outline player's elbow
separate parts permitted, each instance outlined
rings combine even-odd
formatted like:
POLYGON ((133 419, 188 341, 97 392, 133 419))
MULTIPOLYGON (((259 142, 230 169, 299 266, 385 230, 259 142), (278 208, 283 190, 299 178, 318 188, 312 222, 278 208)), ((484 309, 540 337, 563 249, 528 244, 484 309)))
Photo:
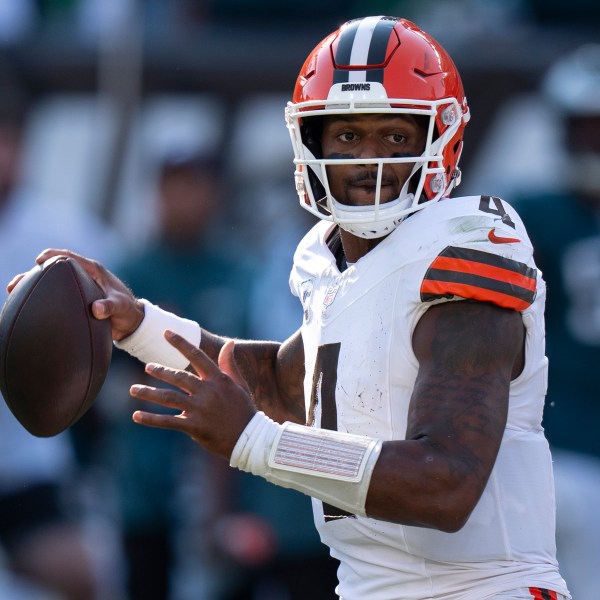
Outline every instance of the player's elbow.
POLYGON ((384 443, 382 450, 374 471, 366 504, 367 514, 371 517, 402 524, 432 529, 448 533, 455 533, 465 526, 481 497, 490 474, 481 464, 466 460, 460 456, 449 459, 449 451, 442 452, 420 441, 416 443, 384 443), (398 456, 401 448, 403 456, 398 456))
POLYGON ((466 524, 471 513, 471 511, 458 510, 453 512, 445 511, 436 518, 432 524, 434 528, 445 533, 455 533, 461 530, 466 524))
POLYGON ((439 510, 432 513, 433 519, 431 524, 434 528, 446 533, 455 533, 461 530, 466 524, 480 498, 481 494, 479 490, 474 489, 472 485, 467 485, 464 481, 445 490, 440 496, 439 505, 439 510))
POLYGON ((449 500, 448 496, 441 496, 438 498, 432 497, 430 503, 426 506, 422 506, 422 511, 419 516, 415 515, 415 521, 413 524, 447 533, 453 533, 457 532, 463 528, 467 522, 472 510, 471 508, 449 500))
POLYGON ((471 514, 480 496, 474 497, 469 489, 466 493, 463 486, 443 485, 435 488, 431 487, 425 493, 412 495, 400 512, 396 511, 389 512, 373 510, 368 512, 369 516, 393 522, 431 529, 447 533, 455 533, 461 530, 467 523, 471 514))
POLYGON ((467 523, 481 496, 483 490, 480 485, 475 485, 472 478, 467 476, 446 478, 440 476, 436 485, 429 487, 429 500, 424 507, 422 524, 426 527, 431 528, 447 533, 455 533, 461 530, 467 523))

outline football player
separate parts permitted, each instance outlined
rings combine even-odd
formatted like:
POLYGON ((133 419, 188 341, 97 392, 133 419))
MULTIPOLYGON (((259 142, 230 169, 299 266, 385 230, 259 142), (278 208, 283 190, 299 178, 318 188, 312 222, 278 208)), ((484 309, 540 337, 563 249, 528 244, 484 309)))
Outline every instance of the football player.
MULTIPOLYGON (((295 154, 295 182, 301 205, 322 219, 305 235, 294 256, 289 285, 302 305, 303 322, 297 333, 283 343, 227 340, 135 296, 97 262, 77 257, 107 294, 92 307, 97 318, 111 318, 115 343, 148 364, 147 373, 179 389, 132 386, 134 397, 176 409, 172 416, 138 410, 132 417, 141 425, 180 430, 236 467, 311 496, 320 537, 340 562, 337 594, 346 600, 402 600, 570 599, 555 558, 554 490, 551 457, 541 424, 547 369, 544 346, 544 282, 533 261, 531 244, 518 214, 502 199, 486 196, 450 197, 460 180, 459 162, 469 111, 458 70, 440 44, 408 20, 376 16, 350 21, 326 38, 307 57, 285 115, 295 154)), ((65 251, 50 250, 39 255, 38 262, 65 251)))

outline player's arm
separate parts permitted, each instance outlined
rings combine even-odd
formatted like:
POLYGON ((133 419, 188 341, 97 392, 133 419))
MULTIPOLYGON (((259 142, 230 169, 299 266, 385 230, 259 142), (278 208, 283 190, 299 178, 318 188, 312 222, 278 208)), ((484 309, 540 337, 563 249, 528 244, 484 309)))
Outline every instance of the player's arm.
MULTIPOLYGON (((66 249, 46 249, 36 259, 38 265, 57 255, 69 256, 78 262, 103 290, 105 297, 93 303, 92 310, 97 319, 110 319, 113 339, 118 346, 128 351, 145 363, 155 362, 183 370, 190 362, 181 353, 164 339, 163 332, 168 329, 175 331, 201 348, 216 364, 220 351, 229 339, 201 329, 198 324, 163 311, 154 305, 136 298, 126 284, 100 263, 66 249)), ((304 402, 302 385, 304 374, 304 354, 301 336, 299 331, 283 343, 235 341, 235 359, 256 407, 277 421, 305 422, 304 402)), ((8 286, 9 291, 13 290, 23 274, 15 276, 8 286)))
POLYGON ((419 363, 419 370, 409 409, 406 440, 385 442, 373 472, 366 502, 366 512, 369 516, 411 525, 454 531, 462 527, 481 496, 494 464, 506 425, 510 381, 522 371, 524 332, 522 318, 518 312, 485 303, 462 301, 434 306, 425 313, 416 327, 413 338, 413 348, 419 363))
MULTIPOLYGON (((275 421, 281 423, 288 421, 304 424, 306 420, 303 387, 305 367, 303 341, 299 330, 282 343, 266 341, 235 340, 233 354, 237 368, 250 394, 255 407, 262 411, 275 421)), ((227 342, 226 338, 202 330, 200 348, 217 364, 223 345, 227 342)))
POLYGON ((522 371, 524 328, 520 313, 482 302, 461 301, 432 306, 420 320, 413 335, 413 346, 419 367, 409 409, 405 440, 383 441, 368 437, 296 426, 276 426, 255 415, 233 450, 231 464, 261 476, 274 483, 299 490, 347 512, 402 524, 455 532, 463 526, 479 500, 492 470, 506 426, 510 382, 522 371))
MULTIPOLYGON (((236 362, 236 368, 240 373, 256 407, 276 421, 306 422, 303 396, 304 354, 301 336, 299 331, 284 342, 235 340, 234 358, 236 362)), ((145 363, 153 362, 175 369, 194 371, 189 359, 165 339, 164 334, 166 330, 174 331, 201 350, 217 365, 223 346, 231 339, 210 332, 203 328, 199 324, 164 310, 146 300, 141 300, 144 312, 144 317, 137 329, 127 337, 117 342, 116 345, 145 363)))
MULTIPOLYGON (((232 355, 244 386, 248 391, 255 407, 277 422, 287 421, 306 423, 303 394, 304 364, 304 353, 301 335, 299 331, 284 342, 236 340, 232 355)), ((174 331, 198 348, 217 365, 223 348, 230 339, 208 331, 195 322, 187 320, 165 311, 143 299, 145 314, 144 319, 136 331, 117 345, 145 363, 156 363, 175 369, 194 371, 189 359, 165 339, 164 334, 166 330, 174 331)))
MULTIPOLYGON (((118 341, 132 334, 140 325, 144 317, 144 307, 123 282, 99 262, 85 257, 66 249, 46 249, 36 257, 35 262, 40 265, 56 256, 67 256, 77 261, 103 291, 105 297, 94 302, 92 306, 93 315, 98 319, 110 319, 113 340, 118 341)), ((11 293, 20 280, 24 277, 26 273, 22 273, 15 276, 7 285, 7 292, 11 293)))
POLYGON ((420 365, 409 412, 407 436, 405 440, 383 442, 373 438, 290 424, 280 425, 253 408, 247 390, 239 384, 243 379, 233 358, 233 341, 222 346, 217 365, 211 358, 178 336, 167 335, 173 345, 188 358, 196 374, 150 366, 149 374, 180 388, 181 392, 159 390, 146 386, 133 386, 132 394, 138 398, 180 410, 177 416, 139 412, 133 418, 140 424, 183 431, 207 449, 229 459, 233 466, 260 476, 278 485, 295 489, 349 512, 389 521, 451 532, 461 528, 480 498, 494 464, 506 424, 510 381, 522 370, 524 330, 520 313, 484 303, 463 301, 435 306, 428 310, 417 325, 413 338, 414 351, 420 365))

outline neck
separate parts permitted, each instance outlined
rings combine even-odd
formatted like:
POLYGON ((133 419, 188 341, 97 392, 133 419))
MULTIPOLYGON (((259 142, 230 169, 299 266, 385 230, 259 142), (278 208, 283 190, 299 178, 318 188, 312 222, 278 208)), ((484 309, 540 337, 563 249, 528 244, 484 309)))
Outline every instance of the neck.
POLYGON ((346 261, 352 263, 356 262, 379 244, 386 236, 379 238, 369 239, 358 237, 340 228, 340 235, 346 261))

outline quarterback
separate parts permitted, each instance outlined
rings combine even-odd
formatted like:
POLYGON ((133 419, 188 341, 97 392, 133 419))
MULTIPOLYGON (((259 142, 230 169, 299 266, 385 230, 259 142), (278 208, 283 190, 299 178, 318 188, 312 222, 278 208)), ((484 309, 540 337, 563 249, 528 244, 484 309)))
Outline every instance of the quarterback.
MULTIPOLYGON (((229 340, 134 296, 123 283, 97 262, 73 254, 106 292, 92 307, 97 319, 111 319, 114 343, 146 363, 148 374, 172 385, 168 390, 145 385, 132 386, 133 397, 175 409, 174 415, 137 411, 132 419, 142 425, 183 431, 203 447, 227 459, 232 466, 312 496, 316 528, 340 563, 337 593, 343 600, 567 600, 570 596, 556 562, 554 486, 550 451, 541 425, 547 377, 544 337, 545 286, 521 219, 507 201, 491 196, 455 197, 464 130, 470 116, 459 73, 443 47, 414 24, 401 18, 376 16, 349 21, 323 41, 307 56, 285 115, 295 154, 295 183, 301 205, 321 219, 297 246, 289 283, 299 302, 300 330, 284 343, 229 340)), ((46 250, 37 259, 39 263, 66 250, 46 250)))

